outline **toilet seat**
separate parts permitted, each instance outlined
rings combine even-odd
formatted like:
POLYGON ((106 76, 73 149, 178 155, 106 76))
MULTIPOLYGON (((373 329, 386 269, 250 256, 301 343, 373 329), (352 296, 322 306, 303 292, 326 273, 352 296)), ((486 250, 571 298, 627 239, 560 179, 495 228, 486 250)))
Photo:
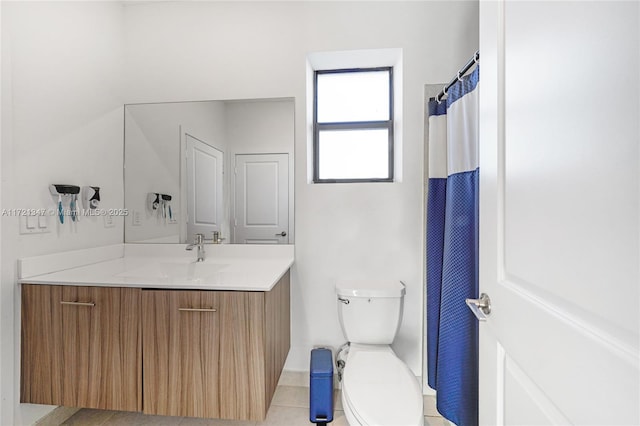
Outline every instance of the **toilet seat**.
POLYGON ((413 426, 424 425, 422 393, 415 377, 411 371, 393 352, 389 346, 367 345, 352 345, 346 363, 342 385, 343 400, 344 408, 362 425, 369 425, 382 426, 386 425, 401 426, 413 426))

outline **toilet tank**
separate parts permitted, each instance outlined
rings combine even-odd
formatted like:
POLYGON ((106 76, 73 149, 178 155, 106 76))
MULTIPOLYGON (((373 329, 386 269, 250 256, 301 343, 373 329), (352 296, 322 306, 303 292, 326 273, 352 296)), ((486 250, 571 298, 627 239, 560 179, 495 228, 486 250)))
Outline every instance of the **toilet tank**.
POLYGON ((403 299, 405 292, 405 285, 399 281, 341 281, 336 284, 336 290, 339 319, 344 336, 350 343, 371 344, 392 344, 401 323, 403 311, 403 299))

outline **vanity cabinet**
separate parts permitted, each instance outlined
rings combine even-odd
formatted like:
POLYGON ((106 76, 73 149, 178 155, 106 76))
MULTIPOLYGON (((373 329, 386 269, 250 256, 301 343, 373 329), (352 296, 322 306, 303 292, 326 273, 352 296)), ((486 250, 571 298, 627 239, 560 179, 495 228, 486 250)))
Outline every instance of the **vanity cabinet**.
POLYGON ((189 290, 142 290, 142 300, 144 395, 144 413, 149 414, 218 418, 244 420, 264 420, 290 347, 290 325, 289 272, 287 272, 270 292, 189 290))
POLYGON ((288 270, 270 291, 239 291, 148 289, 118 287, 30 284, 22 284, 21 402, 126 411, 141 411, 147 414, 251 420, 264 420, 290 347, 290 283, 288 270))
POLYGON ((130 411, 139 411, 141 407, 141 341, 139 311, 141 289, 22 284, 21 378, 21 402, 130 411))

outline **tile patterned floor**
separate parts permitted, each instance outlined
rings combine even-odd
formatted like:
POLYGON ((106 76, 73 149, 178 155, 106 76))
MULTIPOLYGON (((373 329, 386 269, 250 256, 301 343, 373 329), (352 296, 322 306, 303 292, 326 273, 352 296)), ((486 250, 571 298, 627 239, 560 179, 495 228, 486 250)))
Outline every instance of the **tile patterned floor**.
MULTIPOLYGON (((44 419, 36 426, 58 426, 62 425, 85 426, 156 426, 170 425, 189 426, 308 426, 312 424, 309 420, 309 388, 304 386, 279 385, 274 396, 271 407, 265 420, 261 422, 220 420, 179 417, 170 417, 146 415, 139 413, 97 410, 91 409, 81 409, 62 423, 53 421, 49 422, 44 419)), ((425 426, 452 426, 449 422, 442 418, 435 409, 435 397, 425 396, 425 426)), ((336 390, 336 399, 334 419, 330 426, 348 426, 340 400, 340 393, 336 390)))

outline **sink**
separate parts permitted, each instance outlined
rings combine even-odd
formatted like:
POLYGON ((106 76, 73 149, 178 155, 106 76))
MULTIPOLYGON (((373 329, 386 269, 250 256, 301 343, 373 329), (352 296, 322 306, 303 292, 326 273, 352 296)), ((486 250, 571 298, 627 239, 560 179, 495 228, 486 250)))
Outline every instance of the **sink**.
POLYGON ((158 279, 174 281, 182 281, 197 282, 212 278, 229 265, 228 264, 193 262, 163 262, 129 270, 116 274, 115 277, 149 279, 158 279))

